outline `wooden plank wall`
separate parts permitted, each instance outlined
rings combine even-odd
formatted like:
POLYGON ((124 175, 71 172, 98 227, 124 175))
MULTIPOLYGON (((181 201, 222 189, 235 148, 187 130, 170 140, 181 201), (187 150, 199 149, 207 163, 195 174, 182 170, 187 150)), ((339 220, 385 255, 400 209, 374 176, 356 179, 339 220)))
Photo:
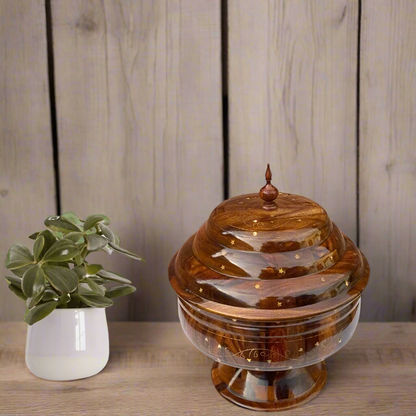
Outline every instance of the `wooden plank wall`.
MULTIPOLYGON (((3 267, 3 261, 10 246, 18 242, 31 247, 33 243, 27 236, 43 227, 44 218, 56 212, 55 183, 53 164, 47 59, 47 45, 44 1, 22 0, 1 0, 0 5, 0 213, 1 217, 0 230, 1 275, 6 276, 11 273, 3 267)), ((0 289, 0 320, 22 320, 25 310, 24 302, 12 295, 8 288, 5 280, 1 276, 0 289)))
POLYGON ((356 96, 357 62, 358 2, 354 0, 287 1, 249 0, 229 0, 229 49, 230 177, 230 189, 231 195, 258 191, 263 184, 265 165, 270 162, 274 178, 274 183, 280 190, 310 197, 322 205, 344 232, 356 241, 356 96))
MULTIPOLYGON (((416 320, 416 209, 416 39, 416 0, 222 0, 134 0, 50 0, 50 4, 56 101, 49 102, 45 6, 44 1, 20 0, 0 0, 0 208, 3 215, 1 253, 15 241, 26 242, 27 231, 40 226, 44 217, 56 210, 50 108, 56 108, 61 211, 72 210, 83 216, 95 211, 109 215, 126 248, 136 251, 148 260, 144 265, 118 257, 100 258, 109 268, 129 276, 139 288, 135 295, 124 299, 107 311, 111 320, 177 320, 175 297, 168 283, 166 269, 171 256, 200 225, 223 197, 224 185, 228 180, 230 196, 257 191, 263 184, 265 164, 271 162, 275 183, 281 190, 305 195, 322 204, 342 230, 360 244, 372 267, 372 277, 364 296, 362 320, 416 320), (223 165, 229 166, 229 178, 223 178, 223 165), (230 110, 223 113, 223 93, 230 110), (223 137, 223 120, 230 134, 223 137)), ((23 305, 9 294, 5 283, 0 285, 0 320, 21 318, 23 305)))
POLYGON ((360 244, 372 267, 372 279, 363 302, 363 316, 367 319, 385 321, 416 321, 416 128, 416 1, 374 0, 363 2, 362 17, 361 64, 360 83, 360 244))
POLYGON ((121 299, 108 312, 109 318, 121 320, 178 320, 175 295, 168 282, 167 269, 170 259, 188 237, 196 231, 223 197, 222 148, 220 33, 220 1, 197 0, 173 1, 78 1, 57 0, 52 2, 52 12, 56 83, 56 94, 62 210, 77 212, 81 217, 93 212, 102 212, 114 219, 114 230, 121 236, 124 247, 141 255, 146 259, 146 265, 115 255, 108 259, 101 256, 108 268, 129 277, 139 289, 134 295, 121 299))

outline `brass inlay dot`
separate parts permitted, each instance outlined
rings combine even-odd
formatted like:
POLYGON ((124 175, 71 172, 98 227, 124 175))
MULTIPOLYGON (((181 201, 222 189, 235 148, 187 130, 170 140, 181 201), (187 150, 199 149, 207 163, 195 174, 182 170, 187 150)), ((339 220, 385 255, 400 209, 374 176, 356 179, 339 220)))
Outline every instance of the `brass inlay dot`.
POLYGON ((303 352, 303 348, 299 348, 298 352, 303 352))
POLYGON ((231 240, 230 243, 232 245, 236 244, 235 243, 235 240, 231 240))
POLYGON ((325 278, 323 276, 321 279, 322 282, 325 282, 325 278))
POLYGON ((341 338, 338 342, 339 343, 341 343, 342 342, 341 338))
POLYGON ((247 361, 250 362, 251 362, 251 359, 247 358, 247 361))
POLYGON ((300 255, 296 254, 295 257, 295 259, 300 259, 300 255))
POLYGON ((257 232, 253 232, 253 236, 256 236, 257 234, 257 232))
POLYGON ((267 360, 267 361, 270 365, 271 361, 271 360, 267 360))
POLYGON ((302 222, 302 219, 299 219, 296 221, 301 222, 302 222))
POLYGON ((345 281, 345 285, 348 287, 349 286, 349 282, 347 281, 345 281))
POLYGON ((238 320, 236 319, 232 319, 232 321, 236 322, 238 320))
POLYGON ((253 223, 257 223, 259 221, 257 220, 253 220, 253 223))
POLYGON ((223 265, 221 265, 221 270, 225 270, 225 266, 223 265))
POLYGON ((317 342, 316 341, 315 346, 319 346, 319 342, 317 342))
POLYGON ((201 287, 199 290, 200 294, 203 290, 201 287))
POLYGON ((206 337, 205 336, 205 341, 208 342, 208 338, 206 337))
POLYGON ((221 345, 219 343, 217 348, 220 349, 221 349, 221 345))
POLYGON ((260 287, 259 283, 258 285, 257 283, 255 286, 256 289, 259 289, 260 287))

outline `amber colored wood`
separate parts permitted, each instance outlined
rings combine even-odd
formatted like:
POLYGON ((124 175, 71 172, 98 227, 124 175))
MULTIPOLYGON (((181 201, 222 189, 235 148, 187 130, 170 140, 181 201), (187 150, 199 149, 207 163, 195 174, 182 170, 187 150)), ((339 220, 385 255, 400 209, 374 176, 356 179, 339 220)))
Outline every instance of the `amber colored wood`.
POLYGON ((169 279, 178 296, 179 316, 184 332, 195 347, 215 361, 212 373, 214 385, 224 398, 244 408, 268 411, 289 409, 302 405, 318 395, 325 383, 326 375, 324 360, 340 350, 351 339, 359 319, 361 295, 369 280, 369 266, 365 257, 349 238, 341 233, 322 207, 307 198, 287 193, 279 193, 271 184, 271 172, 269 164, 266 171, 266 186, 257 194, 248 194, 229 199, 216 207, 205 224, 188 240, 170 262, 169 279))
POLYGON ((272 177, 272 173, 269 164, 267 164, 266 174, 265 172, 266 185, 261 188, 259 192, 260 197, 265 201, 263 205, 263 209, 269 210, 273 210, 277 209, 277 205, 274 201, 278 195, 278 191, 275 186, 271 184, 272 177))
POLYGON ((214 363, 212 369, 212 379, 215 387, 220 395, 227 400, 248 410, 279 411, 288 410, 305 404, 316 397, 322 390, 327 380, 327 373, 325 361, 307 367, 277 372, 261 371, 250 371, 224 365, 225 364, 214 363))
MULTIPOLYGON (((26 326, 23 322, 1 322, 0 327, 0 414, 5 415, 95 415, 186 416, 252 416, 253 412, 232 405, 218 396, 210 376, 212 361, 202 354, 187 340, 178 323, 162 323, 114 322, 109 323, 111 351, 109 364, 100 374, 91 378, 69 382, 51 382, 39 379, 32 375, 26 367, 24 361, 26 326)), ((331 415, 344 416, 359 415, 386 416, 413 415, 416 404, 414 390, 416 383, 416 323, 360 323, 352 340, 336 354, 326 360, 328 371, 328 378, 326 386, 317 398, 304 406, 290 411, 291 416, 314 416, 331 415)))
POLYGON ((235 318, 259 320, 295 319, 327 312, 355 299, 363 290, 368 281, 369 269, 365 258, 349 238, 343 235, 328 217, 324 209, 310 199, 287 193, 280 193, 276 200, 278 209, 269 211, 263 210, 263 200, 256 194, 242 195, 223 202, 214 210, 209 219, 194 236, 189 239, 171 262, 169 272, 171 283, 180 297, 208 311, 235 318))
POLYGON ((134 294, 118 300, 108 312, 110 320, 177 320, 174 292, 170 288, 166 278, 166 272, 170 259, 181 243, 198 228, 223 197, 223 153, 221 105, 220 0, 156 0, 152 1, 82 0, 55 0, 51 2, 54 47, 60 179, 63 211, 70 210, 83 217, 97 211, 112 218, 114 230, 122 237, 123 247, 139 254, 146 260, 145 264, 116 255, 95 257, 96 261, 132 280, 138 289, 134 294))
POLYGON ((356 122, 357 106, 357 78, 358 0, 228 0, 228 63, 230 155, 230 196, 251 192, 260 188, 265 165, 270 162, 273 173, 273 181, 279 191, 296 193, 314 199, 324 207, 343 232, 356 242, 357 206, 356 172, 357 158, 356 122))
POLYGON ((416 130, 416 2, 408 0, 363 0, 362 4, 360 66, 360 204, 360 246, 367 255, 377 279, 371 282, 364 296, 363 311, 366 320, 391 321, 416 321, 416 130))
POLYGON ((33 242, 27 236, 43 228, 43 222, 46 217, 56 213, 55 179, 52 146, 47 59, 47 49, 45 0, 0 0, 0 219, 0 320, 21 320, 25 312, 25 303, 10 292, 3 277, 11 274, 3 265, 8 250, 13 244, 20 243, 32 248, 33 242))

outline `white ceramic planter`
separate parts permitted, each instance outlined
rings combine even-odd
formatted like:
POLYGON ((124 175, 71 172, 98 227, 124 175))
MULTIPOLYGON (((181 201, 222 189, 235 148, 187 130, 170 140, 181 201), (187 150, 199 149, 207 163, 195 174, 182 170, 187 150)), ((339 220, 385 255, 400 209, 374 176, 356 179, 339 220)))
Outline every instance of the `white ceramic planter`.
POLYGON ((109 356, 109 339, 105 308, 80 308, 78 309, 57 309, 45 318, 33 325, 28 327, 26 347, 26 363, 31 372, 36 376, 44 379, 66 381, 89 377, 98 373, 106 366, 109 356))

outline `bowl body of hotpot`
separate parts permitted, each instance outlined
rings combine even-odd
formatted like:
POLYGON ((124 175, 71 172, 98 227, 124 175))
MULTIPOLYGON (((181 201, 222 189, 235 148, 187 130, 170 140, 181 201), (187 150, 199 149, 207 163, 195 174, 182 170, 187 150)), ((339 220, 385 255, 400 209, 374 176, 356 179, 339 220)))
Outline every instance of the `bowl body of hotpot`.
POLYGON ((281 321, 250 321, 223 316, 203 310, 197 306, 178 297, 178 312, 183 331, 194 346, 213 360, 233 367, 256 371, 280 371, 309 366, 322 361, 342 348, 351 338, 357 326, 360 313, 361 297, 359 296, 349 303, 327 312, 317 315, 300 319, 281 321))

